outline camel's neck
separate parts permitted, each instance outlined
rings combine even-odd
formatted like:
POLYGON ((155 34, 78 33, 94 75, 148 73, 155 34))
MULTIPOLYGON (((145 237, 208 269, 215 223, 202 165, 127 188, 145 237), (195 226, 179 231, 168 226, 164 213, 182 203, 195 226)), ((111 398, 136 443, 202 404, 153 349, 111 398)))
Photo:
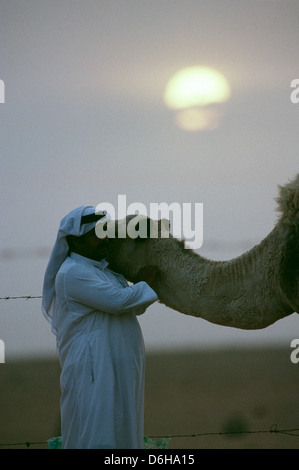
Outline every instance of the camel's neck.
POLYGON ((165 250, 156 250, 153 259, 162 272, 161 280, 157 282, 156 289, 161 302, 174 309, 186 314, 203 318, 213 323, 245 329, 253 329, 262 328, 291 313, 292 309, 288 307, 279 286, 277 267, 280 254, 277 250, 277 240, 278 232, 275 228, 260 244, 241 256, 229 261, 211 261, 197 255, 189 250, 183 250, 180 245, 170 244, 165 243, 165 250))

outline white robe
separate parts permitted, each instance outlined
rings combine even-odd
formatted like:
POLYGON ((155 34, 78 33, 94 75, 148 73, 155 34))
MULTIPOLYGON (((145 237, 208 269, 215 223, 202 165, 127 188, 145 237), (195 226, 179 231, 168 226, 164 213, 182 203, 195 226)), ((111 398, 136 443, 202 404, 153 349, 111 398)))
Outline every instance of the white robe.
POLYGON ((145 357, 143 337, 136 315, 144 312, 146 308, 158 299, 156 293, 143 281, 129 287, 124 277, 109 270, 105 260, 98 262, 72 253, 63 263, 56 277, 55 289, 56 293, 53 316, 53 324, 57 332, 57 344, 62 371, 60 380, 61 390, 61 416, 62 448, 143 449, 144 427, 144 361, 145 357))

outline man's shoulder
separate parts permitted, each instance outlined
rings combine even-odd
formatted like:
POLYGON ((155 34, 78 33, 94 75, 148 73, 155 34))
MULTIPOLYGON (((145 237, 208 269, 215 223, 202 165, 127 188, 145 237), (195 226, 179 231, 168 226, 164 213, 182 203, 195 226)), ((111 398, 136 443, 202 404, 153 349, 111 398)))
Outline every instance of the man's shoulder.
POLYGON ((61 274, 69 276, 75 275, 79 272, 81 272, 86 271, 87 267, 83 264, 73 259, 72 259, 69 255, 62 264, 59 270, 58 274, 61 274))
POLYGON ((78 278, 89 278, 95 275, 98 277, 101 276, 105 277, 103 270, 98 269, 91 263, 83 257, 76 257, 68 256, 62 264, 58 273, 67 279, 78 278))

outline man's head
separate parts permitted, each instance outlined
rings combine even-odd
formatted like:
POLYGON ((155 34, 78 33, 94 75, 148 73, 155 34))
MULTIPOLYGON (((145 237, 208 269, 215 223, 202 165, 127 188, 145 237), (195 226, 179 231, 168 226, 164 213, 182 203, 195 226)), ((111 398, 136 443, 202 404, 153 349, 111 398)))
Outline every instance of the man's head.
POLYGON ((83 256, 94 260, 99 261, 106 257, 108 253, 107 246, 108 242, 108 238, 101 239, 97 236, 95 232, 95 228, 83 235, 77 236, 71 235, 67 236, 67 241, 71 252, 74 252, 83 256))

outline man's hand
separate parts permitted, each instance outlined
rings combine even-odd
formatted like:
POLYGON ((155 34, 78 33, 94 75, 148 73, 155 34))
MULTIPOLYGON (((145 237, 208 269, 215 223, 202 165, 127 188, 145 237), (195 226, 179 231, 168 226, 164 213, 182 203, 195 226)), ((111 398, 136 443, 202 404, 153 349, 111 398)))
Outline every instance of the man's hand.
POLYGON ((150 265, 148 265, 140 269, 139 274, 138 272, 137 282, 144 281, 151 287, 153 288, 156 277, 159 272, 159 269, 154 266, 150 265))

